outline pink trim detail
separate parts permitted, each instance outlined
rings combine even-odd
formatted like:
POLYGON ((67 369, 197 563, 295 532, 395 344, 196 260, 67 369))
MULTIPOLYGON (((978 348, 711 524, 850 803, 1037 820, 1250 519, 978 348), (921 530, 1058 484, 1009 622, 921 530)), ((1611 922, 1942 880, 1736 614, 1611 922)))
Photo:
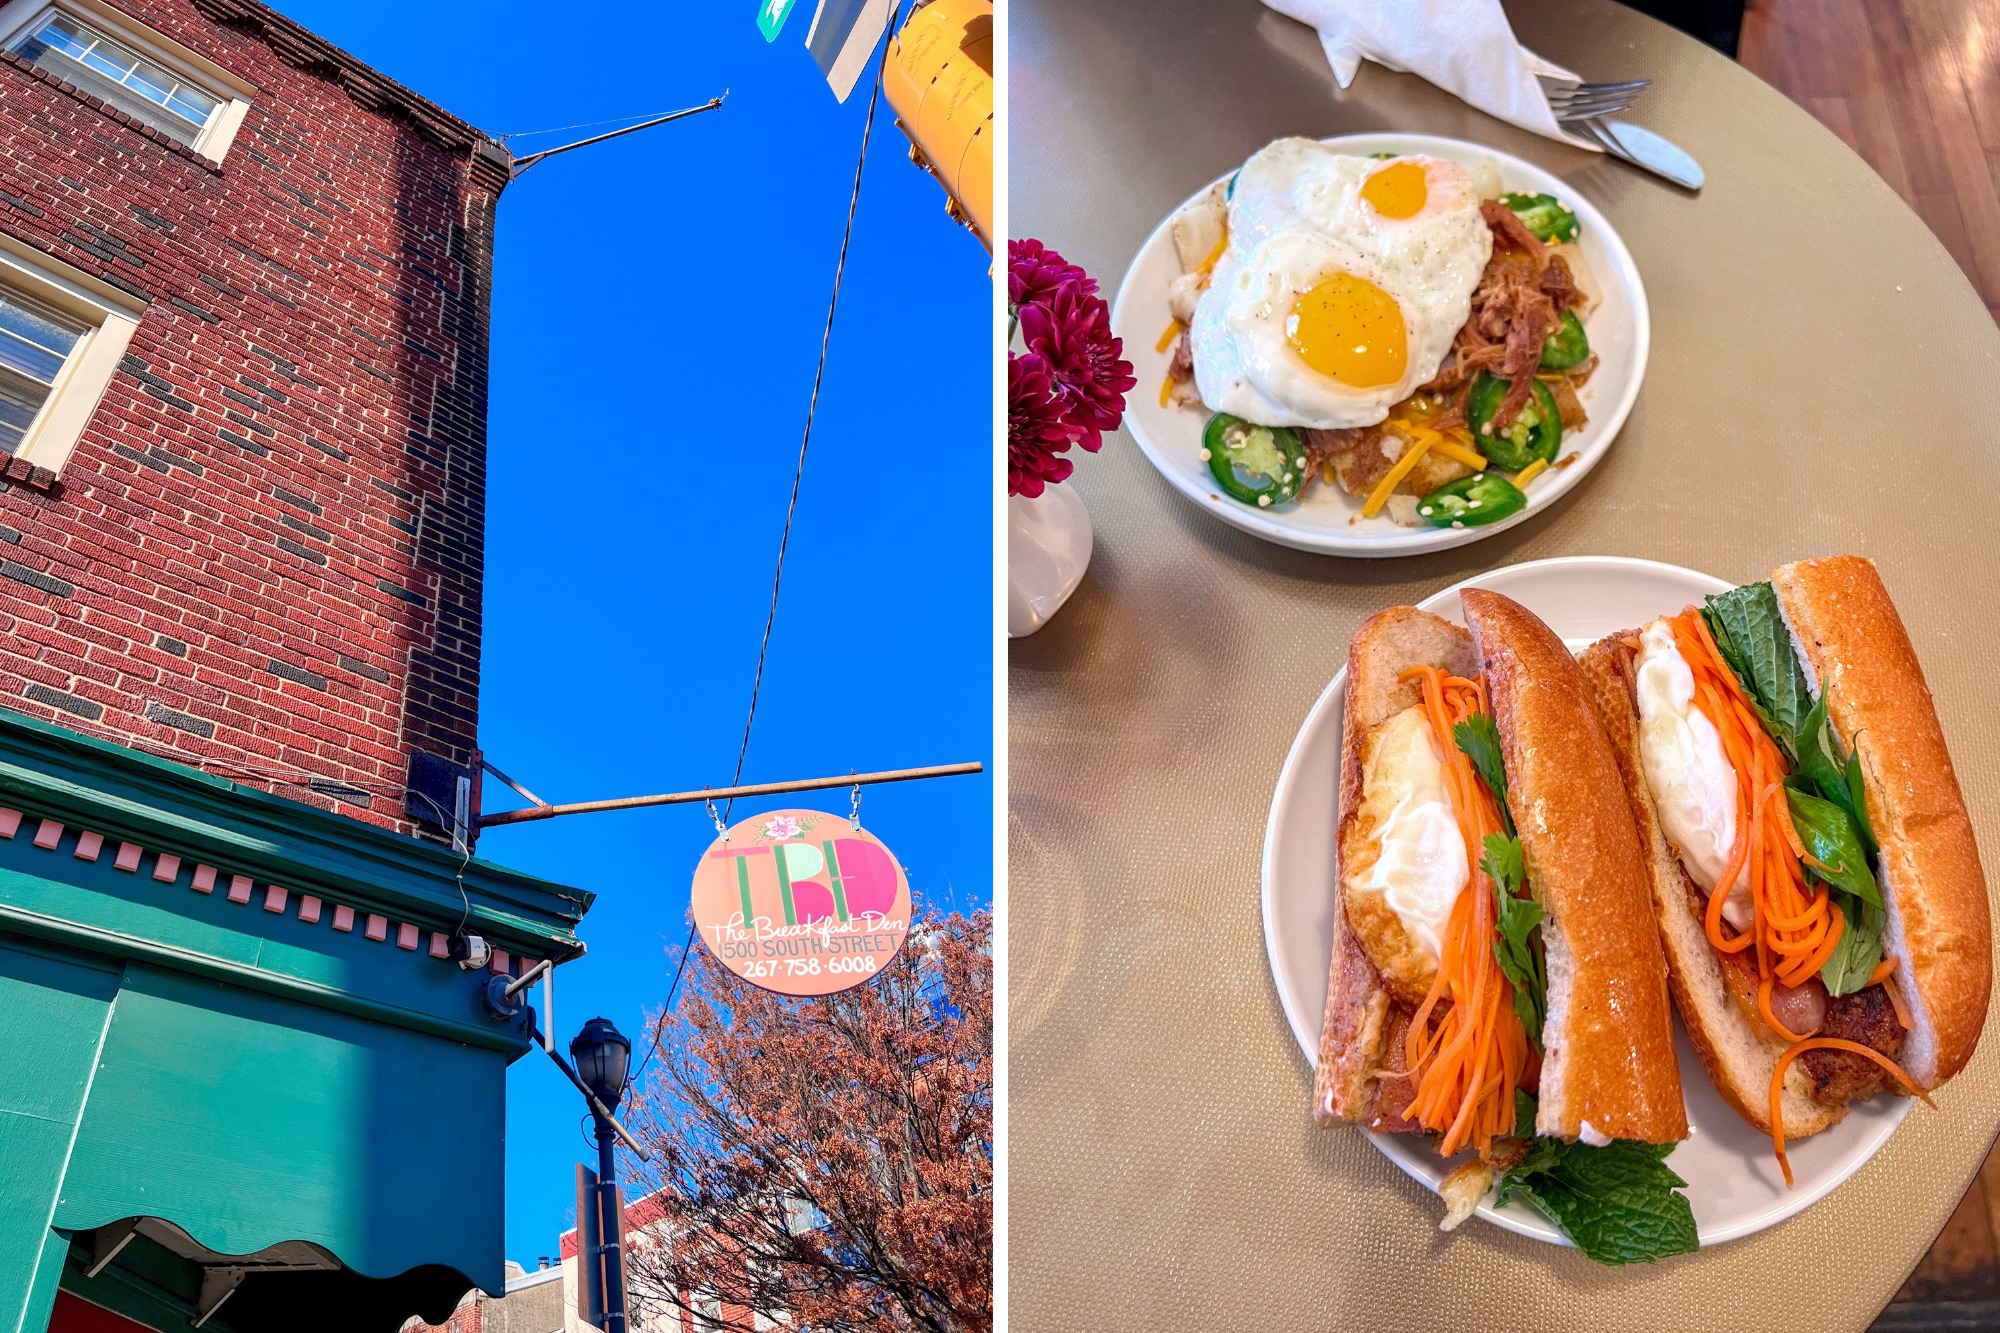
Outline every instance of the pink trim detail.
POLYGON ((399 948, 410 951, 415 951, 419 946, 419 928, 413 923, 399 923, 396 943, 399 948))
POLYGON ((386 940, 387 932, 387 923, 386 918, 378 914, 369 914, 366 919, 365 936, 370 940, 378 942, 386 940))
POLYGON ((214 867, 203 864, 198 864, 195 870, 191 887, 195 891, 203 893, 212 893, 218 873, 214 867))
POLYGON ((264 904, 264 909, 269 912, 282 914, 286 908, 288 900, 288 890, 274 884, 267 886, 264 904))
POLYGON ((171 883, 177 878, 181 863, 179 856, 162 853, 157 858, 152 877, 156 882, 171 883))
POLYGON ((45 850, 53 850, 59 841, 64 827, 61 822, 46 818, 41 821, 33 842, 35 847, 45 850))
POLYGON ((491 961, 491 971, 497 974, 509 974, 509 956, 506 951, 494 950, 491 961))
POLYGON ((306 924, 316 924, 320 921, 322 904, 319 898, 308 895, 301 895, 297 919, 306 924))
POLYGON ((102 848, 102 835, 94 832, 85 832, 80 835, 74 854, 75 858, 93 862, 97 860, 102 848))
POLYGON ((130 873, 137 870, 143 851, 140 845, 124 841, 120 846, 114 865, 116 869, 130 873))
POLYGON ((11 809, 0 809, 0 838, 11 839, 15 836, 22 818, 21 812, 11 809))
POLYGON ((448 937, 441 932, 433 931, 431 935, 429 953, 431 957, 441 959, 449 959, 450 954, 448 937))
POLYGON ((345 932, 351 932, 353 928, 355 915, 354 909, 350 906, 344 905, 335 905, 333 923, 333 927, 336 931, 345 932))
POLYGON ((227 896, 229 902, 243 904, 249 901, 253 888, 253 883, 250 877, 241 875, 232 876, 229 892, 227 896))

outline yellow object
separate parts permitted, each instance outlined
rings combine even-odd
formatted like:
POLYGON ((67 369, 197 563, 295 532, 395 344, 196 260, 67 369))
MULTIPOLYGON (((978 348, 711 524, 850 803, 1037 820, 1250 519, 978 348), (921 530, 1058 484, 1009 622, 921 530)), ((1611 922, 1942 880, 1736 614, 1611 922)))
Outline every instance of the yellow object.
POLYGON ((1378 484, 1364 505, 1362 512, 1363 517, 1372 518, 1377 515, 1395 489, 1416 465, 1431 446, 1429 439, 1420 439, 1410 447, 1378 484))
POLYGON ((1408 335, 1402 313, 1394 297, 1371 282, 1347 272, 1337 271, 1298 296, 1286 329, 1291 344, 1311 369, 1355 388, 1369 388, 1398 383, 1407 367, 1408 335))
POLYGON ((1517 488, 1525 488, 1528 483, 1549 467, 1548 461, 1538 458, 1514 477, 1514 483, 1517 488))
POLYGON ((1182 327, 1177 318, 1169 325, 1156 344, 1156 351, 1164 352, 1173 342, 1179 334, 1182 327))
POLYGON ((1362 196, 1382 217, 1400 220, 1412 217, 1421 212, 1427 201, 1427 176, 1423 165, 1405 159, 1380 168, 1368 177, 1361 189, 1362 196))
POLYGON ((1169 405, 1174 381, 1170 373, 1163 381, 1160 397, 1160 404, 1163 408, 1169 405))
POLYGON ((1440 437, 1433 446, 1443 455, 1475 471, 1483 471, 1488 465, 1488 460, 1482 455, 1448 438, 1440 437))
POLYGON ((916 11, 893 40, 884 73, 884 88, 899 125, 911 142, 911 160, 932 173, 948 193, 947 212, 976 233, 988 250, 992 251, 993 66, 992 6, 989 0, 935 0, 916 11))
POLYGON ((1227 249, 1229 237, 1227 221, 1225 216, 1222 233, 1215 246, 1196 271, 1205 279, 1211 274, 1215 266, 1227 249))

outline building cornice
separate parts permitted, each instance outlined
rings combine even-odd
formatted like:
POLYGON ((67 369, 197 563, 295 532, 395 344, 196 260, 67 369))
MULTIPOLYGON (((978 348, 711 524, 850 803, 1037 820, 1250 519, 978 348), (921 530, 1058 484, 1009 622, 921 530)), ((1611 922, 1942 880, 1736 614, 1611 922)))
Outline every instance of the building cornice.
POLYGON ((511 156, 504 146, 485 133, 256 0, 192 0, 196 9, 211 20, 244 29, 260 37, 286 64, 334 79, 354 102, 370 111, 407 120, 424 138, 444 149, 469 153, 469 169, 475 181, 497 195, 511 178, 511 156))
POLYGON ((0 804, 98 832, 107 838, 170 851, 191 863, 197 860, 402 921, 450 929, 464 917, 468 927, 518 956, 563 960, 583 951, 574 931, 595 895, 506 868, 242 785, 173 761, 13 713, 0 710, 0 804))

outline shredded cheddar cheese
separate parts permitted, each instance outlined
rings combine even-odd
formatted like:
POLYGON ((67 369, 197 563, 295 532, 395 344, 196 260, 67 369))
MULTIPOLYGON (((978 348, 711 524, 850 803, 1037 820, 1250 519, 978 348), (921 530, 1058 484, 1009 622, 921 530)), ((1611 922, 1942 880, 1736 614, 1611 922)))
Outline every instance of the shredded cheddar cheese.
POLYGON ((1435 432, 1419 431, 1420 436, 1429 437, 1416 440, 1377 485, 1362 508, 1363 517, 1370 518, 1377 516, 1389 497, 1430 448, 1432 441, 1438 438, 1435 432))
POLYGON ((1437 439, 1432 447, 1445 456, 1477 472, 1485 470, 1489 462, 1484 456, 1445 435, 1437 439))
POLYGON ((1548 462, 1544 459, 1537 459, 1516 475, 1514 481, 1515 487, 1523 489, 1535 478, 1548 468, 1548 462))

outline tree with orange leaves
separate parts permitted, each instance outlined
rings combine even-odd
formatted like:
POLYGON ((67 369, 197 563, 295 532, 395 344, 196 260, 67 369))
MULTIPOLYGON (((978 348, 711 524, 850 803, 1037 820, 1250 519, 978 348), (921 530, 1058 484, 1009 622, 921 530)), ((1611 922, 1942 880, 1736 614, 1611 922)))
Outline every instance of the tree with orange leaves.
POLYGON ((689 985, 678 1011, 654 1020, 659 1063, 628 1104, 630 1126, 656 1157, 627 1176, 630 1196, 650 1188, 661 1220, 628 1241, 629 1289, 643 1326, 710 1328, 751 1333, 763 1319, 823 1333, 928 1330, 932 1333, 991 1333, 993 1152, 992 917, 920 915, 898 960, 864 985, 822 998, 792 1000, 737 979, 700 947, 687 964, 689 985))

